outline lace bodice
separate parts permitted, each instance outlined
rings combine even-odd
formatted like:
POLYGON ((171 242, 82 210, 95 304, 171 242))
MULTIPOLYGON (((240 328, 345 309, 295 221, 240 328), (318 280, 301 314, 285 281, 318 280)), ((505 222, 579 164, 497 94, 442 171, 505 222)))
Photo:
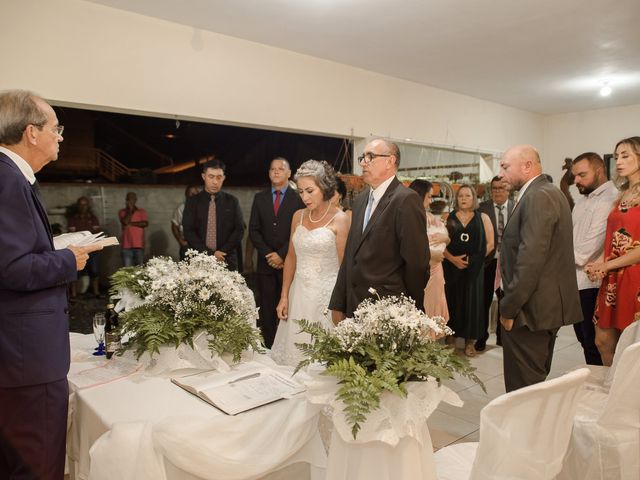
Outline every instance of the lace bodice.
POLYGON ((296 254, 296 267, 295 278, 307 288, 316 289, 322 285, 327 289, 332 290, 335 284, 336 275, 339 268, 339 263, 336 246, 336 238, 334 233, 326 226, 310 230, 302 225, 298 225, 292 239, 296 254))
POLYGON ((309 343, 311 339, 309 334, 301 332, 295 322, 302 319, 312 322, 321 324, 325 329, 331 329, 333 325, 327 311, 329 302, 337 277, 339 266, 335 235, 327 226, 331 221, 321 227, 310 230, 300 223, 293 234, 292 240, 296 255, 296 269, 289 293, 288 314, 288 320, 280 322, 271 352, 272 358, 279 364, 295 366, 303 359, 301 351, 296 347, 296 343, 309 343))

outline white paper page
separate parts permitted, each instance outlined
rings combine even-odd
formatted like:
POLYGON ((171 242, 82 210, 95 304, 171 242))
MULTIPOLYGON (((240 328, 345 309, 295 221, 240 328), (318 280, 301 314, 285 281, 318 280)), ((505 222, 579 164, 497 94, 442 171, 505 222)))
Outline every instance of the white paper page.
POLYGON ((132 375, 142 368, 142 364, 129 360, 118 357, 114 357, 103 365, 86 369, 69 376, 69 379, 76 385, 78 389, 82 389, 100 385, 132 375))
POLYGON ((248 379, 243 379, 220 386, 206 389, 201 391, 202 396, 208 398, 213 404, 227 413, 234 414, 287 397, 304 391, 304 387, 296 382, 274 371, 270 371, 248 379))
POLYGON ((57 236, 53 238, 54 243, 54 247, 57 251, 65 248, 72 244, 76 244, 81 241, 86 237, 92 234, 88 231, 83 231, 79 232, 74 232, 62 234, 57 236))
POLYGON ((197 391, 201 391, 204 389, 220 386, 242 377, 265 371, 269 368, 257 362, 247 362, 232 366, 231 372, 226 373, 222 373, 216 370, 201 371, 194 374, 190 374, 181 376, 172 376, 171 380, 179 385, 187 386, 197 391))
POLYGON ((90 234, 88 235, 83 238, 77 243, 73 244, 79 246, 83 246, 91 244, 98 240, 104 237, 104 233, 102 232, 96 232, 98 233, 90 234))
POLYGON ((105 237, 104 232, 98 232, 93 234, 88 231, 83 231, 79 232, 75 232, 67 233, 54 237, 54 249, 59 250, 66 248, 71 245, 76 246, 85 246, 95 244, 102 245, 103 247, 115 245, 119 245, 119 240, 115 237, 105 237))

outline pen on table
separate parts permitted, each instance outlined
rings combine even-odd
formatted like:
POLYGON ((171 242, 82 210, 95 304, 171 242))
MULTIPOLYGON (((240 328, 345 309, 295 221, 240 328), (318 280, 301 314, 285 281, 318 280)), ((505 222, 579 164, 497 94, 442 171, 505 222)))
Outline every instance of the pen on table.
POLYGON ((253 378, 256 378, 260 376, 260 372, 258 372, 253 374, 252 374, 241 377, 238 378, 228 382, 228 384, 232 384, 237 382, 242 381, 253 378))

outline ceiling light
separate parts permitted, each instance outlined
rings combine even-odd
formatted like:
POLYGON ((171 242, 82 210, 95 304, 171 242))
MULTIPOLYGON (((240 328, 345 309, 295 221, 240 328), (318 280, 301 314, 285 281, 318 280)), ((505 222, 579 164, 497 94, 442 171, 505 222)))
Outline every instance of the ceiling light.
POLYGON ((612 88, 607 84, 604 84, 600 90, 599 93, 601 96, 605 97, 609 96, 612 92, 612 88))

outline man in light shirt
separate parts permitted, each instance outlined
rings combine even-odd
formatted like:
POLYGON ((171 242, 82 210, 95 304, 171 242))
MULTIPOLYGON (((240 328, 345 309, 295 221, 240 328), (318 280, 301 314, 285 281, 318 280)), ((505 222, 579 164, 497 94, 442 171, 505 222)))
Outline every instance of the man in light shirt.
POLYGON ((595 344, 595 335, 593 317, 600 281, 590 281, 583 268, 589 263, 597 260, 603 253, 607 219, 619 192, 611 181, 607 181, 604 162, 597 153, 589 152, 580 155, 573 160, 571 170, 576 187, 583 196, 576 202, 572 213, 573 221, 573 235, 576 273, 581 304, 584 320, 573 325, 577 337, 583 348, 586 363, 592 365, 602 365, 602 360, 599 352, 595 344))

